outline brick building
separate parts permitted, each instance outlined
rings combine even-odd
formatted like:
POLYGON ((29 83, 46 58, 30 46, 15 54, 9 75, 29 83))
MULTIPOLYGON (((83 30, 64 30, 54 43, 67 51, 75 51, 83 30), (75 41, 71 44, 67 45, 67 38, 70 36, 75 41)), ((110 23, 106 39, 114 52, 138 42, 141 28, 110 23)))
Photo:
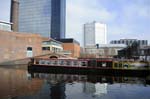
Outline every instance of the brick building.
POLYGON ((13 60, 27 58, 25 57, 30 57, 40 55, 42 54, 42 37, 40 35, 36 34, 26 34, 14 32, 4 31, 0 30, 0 57, 1 55, 0 59, 0 63, 1 62, 13 60))
POLYGON ((62 42, 64 52, 65 51, 70 51, 71 53, 71 55, 69 56, 77 58, 80 57, 80 46, 79 42, 71 38, 67 38, 69 39, 55 39, 58 41, 62 42))

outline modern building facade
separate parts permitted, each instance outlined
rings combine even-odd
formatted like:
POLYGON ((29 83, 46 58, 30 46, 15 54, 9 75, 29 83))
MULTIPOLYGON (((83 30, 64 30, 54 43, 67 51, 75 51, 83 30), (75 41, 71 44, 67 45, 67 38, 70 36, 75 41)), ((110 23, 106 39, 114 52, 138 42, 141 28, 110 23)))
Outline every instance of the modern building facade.
MULTIPOLYGON (((49 37, 57 39, 64 38, 65 36, 65 20, 66 4, 66 0, 19 0, 19 8, 18 22, 18 26, 19 32, 36 33, 41 35, 45 37, 49 37)), ((18 9, 16 6, 14 9, 11 9, 11 13, 12 12, 16 9, 18 9)), ((14 13, 12 16, 11 14, 11 19, 13 19, 15 15, 14 13)), ((14 2, 12 5, 13 6, 14 2)), ((13 1, 15 0, 11 0, 13 1)))
POLYGON ((107 33, 106 24, 100 23, 93 21, 95 22, 89 23, 84 24, 84 46, 94 45, 99 44, 106 44, 107 42, 107 33))
POLYGON ((135 42, 136 42, 141 46, 145 45, 143 46, 148 45, 148 41, 147 40, 143 40, 131 39, 121 39, 119 40, 113 40, 109 43, 114 44, 126 44, 127 46, 131 45, 135 42))
POLYGON ((65 25, 66 19, 65 21, 66 11, 66 0, 51 0, 51 38, 57 39, 64 38, 65 38, 65 27, 66 29, 65 25))
POLYGON ((51 39, 47 41, 43 41, 42 44, 42 49, 43 53, 44 51, 51 52, 58 53, 64 50, 63 49, 62 43, 53 39, 51 39))

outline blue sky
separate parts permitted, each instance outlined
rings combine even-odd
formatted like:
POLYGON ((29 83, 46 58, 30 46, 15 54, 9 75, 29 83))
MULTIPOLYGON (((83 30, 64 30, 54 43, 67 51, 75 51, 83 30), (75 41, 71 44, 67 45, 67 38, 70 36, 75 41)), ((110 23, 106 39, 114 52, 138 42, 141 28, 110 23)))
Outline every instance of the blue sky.
POLYGON ((0 0, 0 20, 3 21, 7 21, 8 22, 9 21, 10 11, 10 0, 0 0))
MULTIPOLYGON (((82 42, 83 34, 83 24, 89 22, 96 21, 100 22, 105 23, 107 24, 108 42, 111 40, 125 38, 145 39, 149 40, 150 38, 150 0, 66 0, 67 2, 66 25, 66 32, 67 37, 72 37, 81 42, 82 42)), ((9 14, 10 0, 0 0, 0 11, 1 15, 0 16, 0 20, 9 21, 9 14)))

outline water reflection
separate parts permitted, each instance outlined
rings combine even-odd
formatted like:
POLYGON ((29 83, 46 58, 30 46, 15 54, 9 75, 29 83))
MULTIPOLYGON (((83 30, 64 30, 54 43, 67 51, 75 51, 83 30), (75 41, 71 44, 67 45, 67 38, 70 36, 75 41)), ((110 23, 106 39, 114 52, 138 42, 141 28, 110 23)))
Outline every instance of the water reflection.
POLYGON ((85 82, 83 86, 83 88, 84 92, 90 94, 94 97, 99 97, 103 95, 107 94, 107 88, 108 84, 106 83, 98 83, 94 84, 94 83, 85 82))
POLYGON ((0 98, 9 98, 11 97, 15 99, 15 97, 20 96, 29 95, 34 94, 38 92, 42 86, 43 80, 37 78, 33 79, 31 79, 27 71, 25 70, 14 69, 10 69, 0 68, 0 77, 1 75, 0 80, 0 98))
POLYGON ((0 68, 0 76, 1 74, 0 81, 0 99, 100 99, 98 98, 107 99, 136 99, 138 98, 149 99, 150 95, 149 93, 150 91, 150 76, 148 77, 141 77, 143 78, 135 77, 119 77, 96 75, 78 75, 62 74, 58 74, 32 73, 28 73, 26 69, 12 69, 0 68))

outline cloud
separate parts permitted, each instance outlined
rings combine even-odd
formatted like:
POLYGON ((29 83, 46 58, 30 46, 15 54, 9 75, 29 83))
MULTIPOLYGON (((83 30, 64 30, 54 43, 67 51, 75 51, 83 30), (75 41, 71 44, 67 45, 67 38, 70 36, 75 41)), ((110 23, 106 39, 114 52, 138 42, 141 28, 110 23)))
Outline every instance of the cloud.
POLYGON ((67 7, 67 16, 70 16, 67 18, 72 18, 72 17, 79 20, 80 22, 80 20, 84 22, 84 21, 88 22, 86 21, 91 21, 95 20, 100 21, 100 20, 105 22, 112 21, 115 17, 115 13, 113 13, 109 11, 104 7, 102 6, 104 5, 99 4, 98 7, 96 3, 100 3, 98 1, 100 0, 93 0, 96 2, 91 1, 93 2, 86 2, 90 0, 68 0, 67 7))
POLYGON ((109 41, 113 39, 128 38, 145 39, 149 40, 150 34, 150 28, 149 30, 150 22, 150 1, 148 0, 135 0, 131 1, 125 0, 122 0, 122 2, 120 2, 121 7, 119 8, 121 9, 113 9, 116 11, 117 17, 114 21, 115 22, 108 22, 108 37, 109 41), (125 2, 126 1, 126 4, 125 2))
POLYGON ((67 37, 72 37, 81 42, 81 46, 83 42, 83 24, 87 23, 88 22, 96 21, 100 22, 105 23, 107 24, 108 34, 108 41, 115 39, 126 38, 149 39, 148 36, 150 37, 150 33, 149 35, 150 29, 149 30, 150 22, 150 0, 131 0, 133 1, 125 0, 92 0, 92 3, 91 0, 68 0, 67 3, 67 19, 66 17, 67 23, 66 21, 67 25, 67 37))
POLYGON ((103 6, 99 4, 99 6, 97 6, 99 1, 100 0, 93 0, 91 3, 90 0, 68 0, 67 3, 67 16, 66 18, 67 22, 66 20, 67 26, 66 25, 67 29, 67 37, 73 37, 77 40, 81 42, 82 42, 83 38, 83 24, 87 23, 88 22, 97 21, 105 23, 110 22, 114 20, 116 16, 114 15, 116 14, 109 11, 103 7, 103 6))
MULTIPOLYGON (((147 39, 149 40, 150 34, 150 28, 149 30, 150 22, 150 0, 66 0, 67 2, 66 7, 66 33, 67 37, 72 37, 79 41, 82 45, 83 39, 83 24, 94 21, 102 22, 107 24, 108 34, 108 41, 112 40, 113 39, 128 38, 147 39)), ((7 21, 9 21, 10 7, 10 0, 1 0, 0 7, 1 17, 0 15, 0 20, 7 21)))
POLYGON ((129 4, 126 8, 125 6, 123 10, 125 16, 130 19, 131 17, 134 18, 138 17, 143 18, 149 18, 150 14, 150 5, 145 5, 134 3, 133 4, 129 4))

